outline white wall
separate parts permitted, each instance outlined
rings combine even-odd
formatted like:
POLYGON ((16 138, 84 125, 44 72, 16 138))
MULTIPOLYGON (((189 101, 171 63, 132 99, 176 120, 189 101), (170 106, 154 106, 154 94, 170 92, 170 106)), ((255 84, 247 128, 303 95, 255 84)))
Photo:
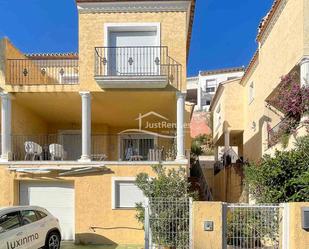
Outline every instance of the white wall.
POLYGON ((196 89, 197 91, 197 101, 196 99, 197 104, 194 109, 194 111, 208 111, 213 97, 220 83, 221 83, 236 77, 238 78, 243 76, 244 72, 245 71, 238 71, 234 72, 216 73, 215 73, 207 75, 202 75, 201 71, 198 76, 192 77, 188 77, 187 80, 187 90, 192 90, 196 89), (210 88, 213 88, 213 90, 209 92, 210 88))
POLYGON ((199 75, 198 89, 197 102, 197 110, 204 110, 208 111, 210 106, 211 101, 220 83, 229 80, 234 77, 242 77, 244 73, 243 71, 238 71, 240 72, 234 72, 217 74, 213 74, 204 76, 200 74, 199 75), (215 88, 212 91, 211 88, 215 88))

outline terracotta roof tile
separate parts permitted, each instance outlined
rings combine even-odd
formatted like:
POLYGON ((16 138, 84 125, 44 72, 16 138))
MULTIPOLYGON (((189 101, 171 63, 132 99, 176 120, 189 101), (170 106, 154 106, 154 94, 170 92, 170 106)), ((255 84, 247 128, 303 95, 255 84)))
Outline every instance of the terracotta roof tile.
POLYGON ((243 67, 237 67, 225 68, 213 70, 202 71, 199 73, 203 76, 216 74, 227 73, 236 72, 245 71, 245 66, 241 66, 243 67))
POLYGON ((256 51, 253 56, 247 67, 243 76, 240 82, 241 83, 243 83, 246 78, 249 74, 252 69, 252 68, 254 64, 258 58, 259 54, 259 50, 256 50, 256 51))
POLYGON ((258 28, 257 40, 258 42, 265 31, 271 20, 273 16, 276 11, 282 0, 274 0, 274 1, 269 12, 266 15, 261 21, 258 28))
POLYGON ((33 59, 78 59, 78 53, 73 53, 74 52, 70 53, 33 53, 25 54, 26 57, 33 59))

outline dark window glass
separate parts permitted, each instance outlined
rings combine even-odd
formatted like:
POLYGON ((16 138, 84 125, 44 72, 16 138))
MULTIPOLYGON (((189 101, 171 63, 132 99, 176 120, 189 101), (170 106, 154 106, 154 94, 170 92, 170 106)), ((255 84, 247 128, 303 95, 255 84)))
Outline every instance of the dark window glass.
POLYGON ((19 212, 12 212, 1 216, 0 219, 0 233, 2 233, 6 231, 15 229, 16 228, 20 227, 19 212))
POLYGON ((38 219, 42 219, 47 216, 47 214, 41 211, 36 211, 36 212, 38 219))
POLYGON ((227 80, 230 80, 238 78, 237 76, 231 76, 233 77, 228 77, 227 80))
POLYGON ((21 212, 21 213, 23 225, 26 225, 34 222, 38 220, 37 216, 35 212, 36 211, 30 210, 24 210, 22 211, 21 212))
POLYGON ((214 92, 215 91, 215 87, 210 87, 206 88, 206 93, 214 92))

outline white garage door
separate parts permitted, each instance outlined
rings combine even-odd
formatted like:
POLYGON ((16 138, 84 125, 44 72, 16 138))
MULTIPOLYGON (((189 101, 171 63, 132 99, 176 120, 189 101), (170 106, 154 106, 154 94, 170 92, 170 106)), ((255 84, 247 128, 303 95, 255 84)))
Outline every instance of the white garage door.
POLYGON ((44 182, 24 181, 20 181, 20 205, 35 205, 40 206, 45 208, 56 217, 59 219, 62 235, 62 240, 74 240, 75 231, 74 230, 74 222, 75 218, 74 211, 74 187, 73 183, 63 182, 44 182))

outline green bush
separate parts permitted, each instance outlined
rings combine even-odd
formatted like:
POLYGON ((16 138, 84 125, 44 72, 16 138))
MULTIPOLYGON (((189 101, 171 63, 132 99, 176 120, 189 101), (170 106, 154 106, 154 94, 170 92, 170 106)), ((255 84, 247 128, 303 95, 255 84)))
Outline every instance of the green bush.
POLYGON ((269 208, 268 208, 266 213, 265 210, 257 208, 255 209, 251 209, 238 207, 238 208, 230 210, 227 215, 227 244, 230 245, 238 246, 242 248, 264 248, 265 239, 270 243, 277 245, 279 244, 279 211, 275 212, 269 208), (268 213, 273 211, 273 215, 271 217, 268 213))
POLYGON ((274 157, 266 156, 258 163, 245 166, 245 180, 250 192, 258 203, 273 203, 309 201, 309 136, 304 136, 306 137, 299 138, 296 143, 295 149, 288 151, 276 151, 275 156, 274 157))
POLYGON ((214 155, 214 148, 211 135, 204 134, 196 137, 192 140, 191 147, 191 156, 193 157, 197 157, 201 155, 214 155))
MULTIPOLYGON (((189 216, 189 207, 187 204, 189 196, 190 197, 196 198, 196 193, 192 192, 189 192, 190 184, 187 180, 186 170, 182 168, 166 170, 161 164, 152 166, 156 175, 153 179, 147 173, 140 173, 137 177, 136 184, 143 192, 145 196, 149 198, 149 205, 152 212, 150 218, 152 221, 150 225, 152 232, 152 239, 155 244, 169 247, 170 248, 184 248, 184 245, 188 244, 189 236, 188 238, 189 216), (175 205, 175 201, 179 204, 180 205, 175 205), (183 222, 174 222, 177 220, 183 222)), ((141 223, 144 224, 145 214, 143 203, 136 203, 137 211, 136 219, 141 223)))

